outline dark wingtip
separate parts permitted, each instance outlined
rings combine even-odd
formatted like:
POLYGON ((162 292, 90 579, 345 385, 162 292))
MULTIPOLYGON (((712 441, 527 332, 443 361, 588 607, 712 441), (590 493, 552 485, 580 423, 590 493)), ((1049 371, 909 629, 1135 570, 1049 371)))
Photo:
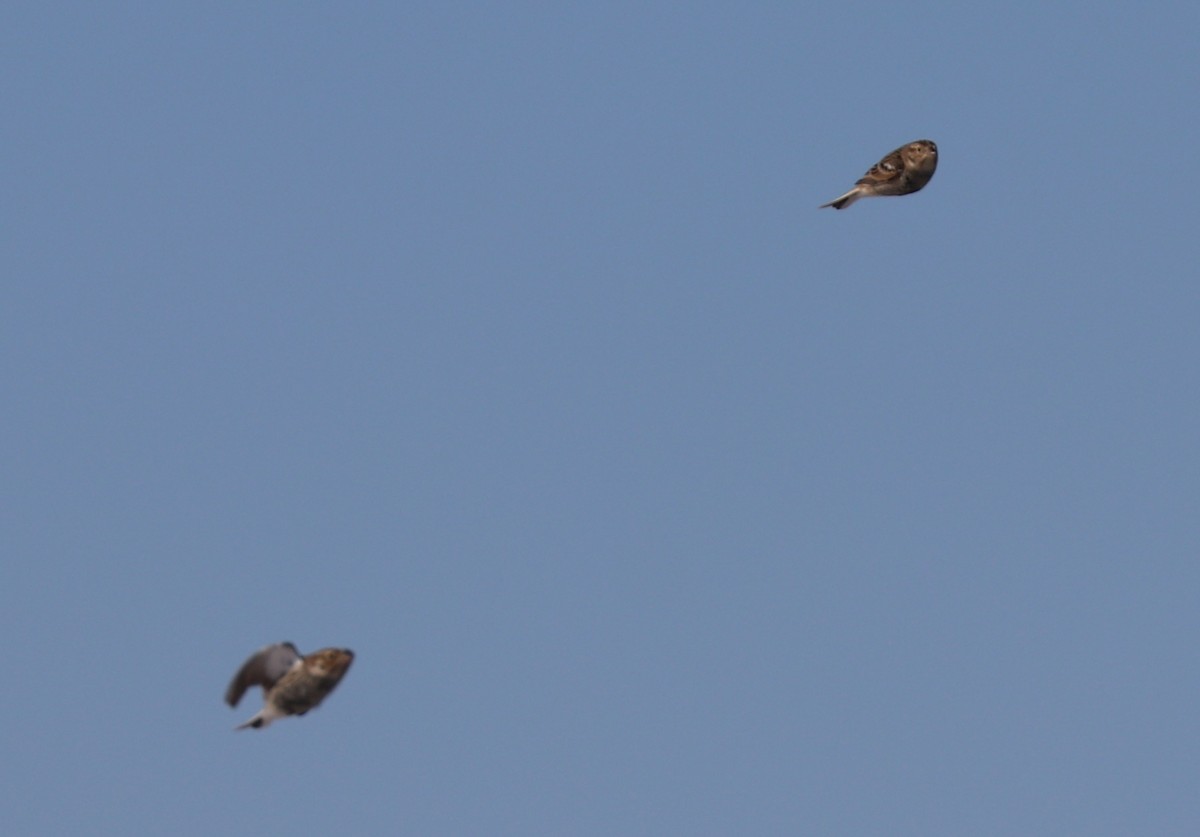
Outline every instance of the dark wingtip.
POLYGON ((236 707, 247 688, 239 686, 237 678, 228 687, 224 697, 225 702, 231 707, 236 707))

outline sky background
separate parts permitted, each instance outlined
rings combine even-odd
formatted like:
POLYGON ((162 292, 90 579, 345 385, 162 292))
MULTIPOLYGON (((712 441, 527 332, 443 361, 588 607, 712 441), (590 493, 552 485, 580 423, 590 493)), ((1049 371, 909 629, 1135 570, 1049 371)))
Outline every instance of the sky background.
POLYGON ((1200 248, 1197 162, 1200 10, 1195 4, 734 3, 47 3, 8 5, 0 17, 4 158, 0 626, 7 641, 0 706, 0 805, 8 834, 798 835, 1200 834, 1198 693, 1200 248), (231 732, 260 705, 257 691, 234 712, 221 701, 227 681, 250 651, 275 641, 353 648, 358 657, 342 685, 317 711, 258 732, 231 732), (940 169, 921 194, 820 211, 890 149, 925 136, 939 143, 940 169))

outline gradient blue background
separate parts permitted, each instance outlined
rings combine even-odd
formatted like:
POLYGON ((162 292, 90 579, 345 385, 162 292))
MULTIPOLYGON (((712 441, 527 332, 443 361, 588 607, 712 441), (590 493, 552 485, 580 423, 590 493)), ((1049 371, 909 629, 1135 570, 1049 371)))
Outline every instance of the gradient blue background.
POLYGON ((7 834, 798 835, 1200 834, 1198 699, 1200 243, 1197 163, 1200 10, 1193 4, 602 3, 274 3, 10 4, 3 13, 3 558, 0 616, 5 643, 0 788, 7 834), (231 710, 220 701, 227 680, 252 649, 287 638, 307 651, 338 644, 359 654, 347 680, 317 712, 258 733, 231 733, 259 701, 231 710), (922 136, 939 142, 940 170, 921 194, 818 212, 888 150, 922 136))

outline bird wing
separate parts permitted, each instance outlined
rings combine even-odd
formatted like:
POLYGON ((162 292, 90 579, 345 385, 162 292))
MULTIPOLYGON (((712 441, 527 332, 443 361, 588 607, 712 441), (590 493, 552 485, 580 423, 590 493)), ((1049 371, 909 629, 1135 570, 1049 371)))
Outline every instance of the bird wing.
POLYGON ((257 685, 267 691, 300 660, 301 656, 295 646, 288 641, 264 647, 247 659, 228 686, 224 699, 231 707, 236 706, 248 688, 257 685))
POLYGON ((857 184, 879 184, 894 181, 904 175, 905 163, 902 155, 903 147, 890 153, 869 169, 867 173, 859 180, 857 184))

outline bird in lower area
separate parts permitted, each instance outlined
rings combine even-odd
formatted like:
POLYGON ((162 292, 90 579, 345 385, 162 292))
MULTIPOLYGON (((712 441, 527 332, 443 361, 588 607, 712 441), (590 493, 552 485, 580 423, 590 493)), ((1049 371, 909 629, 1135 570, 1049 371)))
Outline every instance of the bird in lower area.
POLYGON ((326 648, 303 657, 292 643, 284 642, 264 647, 247 659, 228 686, 224 699, 232 707, 236 707, 246 690, 253 686, 261 686, 264 694, 264 706, 258 713, 235 729, 264 728, 275 720, 292 715, 303 715, 320 704, 343 678, 354 658, 354 653, 348 649, 326 648))
POLYGON ((848 207, 859 199, 865 197, 906 195, 920 190, 930 181, 937 167, 938 153, 936 144, 930 140, 918 140, 901 147, 885 156, 862 177, 851 190, 831 202, 824 204, 819 208, 832 207, 840 210, 848 207))

